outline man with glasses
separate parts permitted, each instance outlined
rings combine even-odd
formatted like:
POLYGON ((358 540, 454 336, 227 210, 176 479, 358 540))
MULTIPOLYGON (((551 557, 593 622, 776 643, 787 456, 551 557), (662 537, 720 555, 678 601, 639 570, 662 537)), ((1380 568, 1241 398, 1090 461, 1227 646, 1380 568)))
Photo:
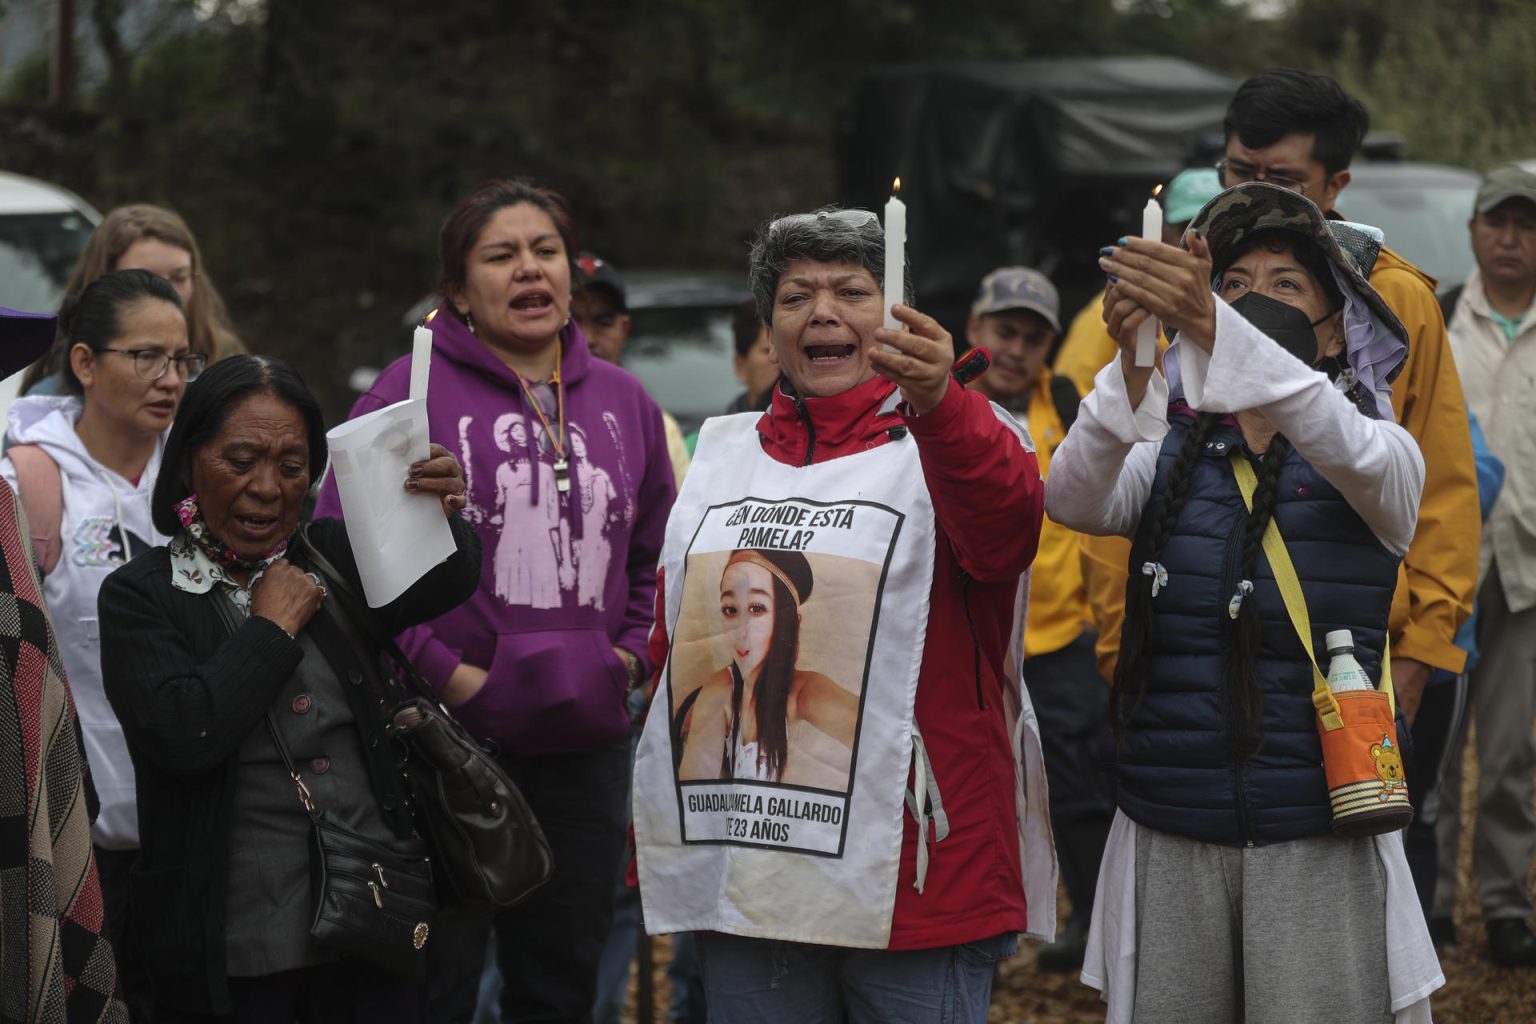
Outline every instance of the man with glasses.
MULTIPOLYGON (((1466 655, 1454 642, 1456 630, 1470 613, 1475 585, 1480 524, 1477 487, 1465 404, 1432 280, 1392 250, 1384 247, 1369 280, 1410 332, 1409 356, 1393 386, 1392 405, 1399 421, 1419 442, 1427 469, 1417 533, 1404 560, 1392 617, 1392 677, 1402 709, 1411 723, 1432 669, 1461 672, 1466 655)), ((1226 151, 1218 167, 1225 188, 1250 180, 1265 180, 1308 196, 1330 219, 1343 219, 1334 206, 1350 180, 1349 164, 1365 135, 1370 120, 1363 106, 1326 75, 1279 67, 1245 80, 1230 102, 1224 122, 1226 151)))

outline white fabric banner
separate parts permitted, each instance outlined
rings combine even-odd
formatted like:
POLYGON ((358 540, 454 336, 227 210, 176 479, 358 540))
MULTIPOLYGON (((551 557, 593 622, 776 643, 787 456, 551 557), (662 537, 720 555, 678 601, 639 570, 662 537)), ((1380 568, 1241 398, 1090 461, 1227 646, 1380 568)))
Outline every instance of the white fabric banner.
POLYGON ((888 945, 912 752, 912 712, 927 625, 936 528, 914 441, 909 437, 813 467, 788 467, 764 455, 756 430, 757 413, 708 420, 669 523, 662 559, 666 572, 666 622, 671 648, 641 743, 635 771, 635 823, 645 920, 651 932, 697 930, 852 947, 882 948, 888 945))

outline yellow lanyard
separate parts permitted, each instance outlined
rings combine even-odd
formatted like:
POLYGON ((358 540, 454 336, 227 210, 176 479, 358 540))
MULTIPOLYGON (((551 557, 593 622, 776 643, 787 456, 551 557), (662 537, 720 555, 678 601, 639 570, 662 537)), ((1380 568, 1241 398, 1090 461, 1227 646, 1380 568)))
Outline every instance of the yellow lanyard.
MULTIPOLYGON (((1338 728, 1342 723, 1337 701, 1328 685, 1326 677, 1315 659, 1310 620, 1300 581, 1272 516, 1262 537, 1262 546, 1296 633, 1308 658, 1314 677, 1313 703, 1328 730, 1338 728)), ((1257 481, 1253 468, 1240 452, 1234 452, 1231 459, 1234 475, 1246 506, 1251 513, 1257 481)), ((1390 671, 1390 636, 1384 642, 1379 689, 1386 694, 1390 708, 1395 711, 1395 700, 1390 671)))
POLYGON ((562 360, 561 341, 557 339, 556 351, 557 355, 555 370, 551 378, 556 394, 559 435, 557 440, 555 431, 525 378, 514 370, 529 402, 542 424, 556 456, 553 466, 558 492, 563 493, 570 491, 569 464, 565 449, 566 445, 566 426, 563 400, 564 392, 560 369, 562 360))

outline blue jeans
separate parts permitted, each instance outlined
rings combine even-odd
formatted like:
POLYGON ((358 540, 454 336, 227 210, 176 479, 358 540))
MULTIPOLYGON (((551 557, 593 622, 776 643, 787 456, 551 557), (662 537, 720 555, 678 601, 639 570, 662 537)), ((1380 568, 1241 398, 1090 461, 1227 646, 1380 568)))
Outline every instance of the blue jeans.
POLYGON ((786 1021, 808 1024, 981 1024, 987 1020, 995 964, 1017 952, 1017 935, 1009 932, 967 944, 921 950, 863 950, 747 938, 711 933, 698 934, 698 948, 711 1020, 733 1024, 777 1024, 786 1021))

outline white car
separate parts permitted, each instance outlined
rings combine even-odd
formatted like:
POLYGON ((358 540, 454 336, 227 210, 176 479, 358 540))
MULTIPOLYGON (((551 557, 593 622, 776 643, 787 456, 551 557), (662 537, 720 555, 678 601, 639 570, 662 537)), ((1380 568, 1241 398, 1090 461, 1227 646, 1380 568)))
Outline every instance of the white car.
MULTIPOLYGON (((56 311, 67 280, 101 215, 92 206, 73 193, 43 181, 0 171, 0 306, 31 312, 56 311)), ((4 423, 4 414, 19 385, 19 374, 0 382, 0 424, 4 423)))

